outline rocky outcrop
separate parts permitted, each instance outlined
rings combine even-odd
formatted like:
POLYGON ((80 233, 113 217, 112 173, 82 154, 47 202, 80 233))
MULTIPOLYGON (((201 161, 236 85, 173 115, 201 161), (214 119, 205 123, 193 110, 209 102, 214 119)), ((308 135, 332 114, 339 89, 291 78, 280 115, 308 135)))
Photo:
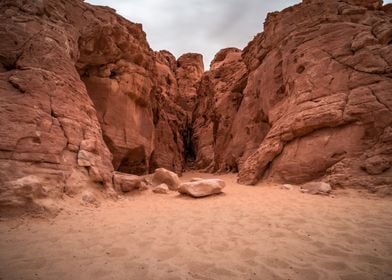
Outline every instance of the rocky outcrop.
POLYGON ((246 66, 246 82, 238 78, 235 83, 241 90, 241 101, 237 108, 226 109, 230 128, 221 133, 229 139, 216 145, 214 137, 218 137, 222 122, 221 104, 226 104, 230 91, 216 90, 218 86, 227 85, 226 75, 231 75, 230 81, 242 76, 243 70, 232 61, 225 59, 227 50, 217 54, 219 64, 213 63, 211 71, 206 73, 199 90, 201 98, 194 116, 194 138, 199 167, 212 171, 239 170, 239 183, 254 184, 263 179, 300 184, 317 179, 324 178, 334 186, 364 187, 392 185, 391 144, 388 140, 392 123, 392 101, 390 93, 392 72, 392 27, 390 10, 379 1, 327 1, 309 0, 278 13, 269 13, 264 28, 264 32, 257 35, 242 52, 241 57, 246 66), (211 80, 211 73, 231 66, 230 74, 218 75, 219 79, 211 80), (210 98, 202 97, 205 91, 210 98))
POLYGON ((215 172, 238 171, 237 160, 248 155, 244 152, 249 150, 252 145, 256 148, 260 141, 260 136, 264 136, 263 132, 259 130, 258 123, 247 122, 248 125, 233 122, 236 116, 243 98, 243 93, 247 80, 247 75, 246 67, 242 59, 240 49, 229 48, 220 51, 215 57, 211 64, 211 69, 203 75, 198 92, 198 101, 193 116, 193 135, 192 139, 196 156, 196 166, 210 172, 215 172), (257 142, 255 147, 254 141, 257 142))
POLYGON ((245 162, 239 173, 239 182, 253 184, 263 178, 298 183, 302 183, 325 176, 334 185, 357 187, 363 186, 391 184, 391 170, 386 166, 385 157, 391 158, 389 145, 376 147, 382 137, 390 130, 392 122, 392 100, 388 90, 392 87, 392 47, 390 43, 392 39, 391 15, 383 12, 380 1, 304 1, 303 3, 278 13, 270 14, 265 23, 264 33, 259 34, 244 50, 244 59, 250 71, 245 95, 249 97, 249 102, 261 103, 261 110, 266 115, 271 128, 258 149, 245 162), (384 166, 377 176, 362 166, 378 153, 383 154, 374 161, 382 161, 384 166))
POLYGON ((177 67, 175 72, 178 85, 178 93, 176 99, 177 104, 187 112, 189 121, 190 122, 192 118, 192 114, 198 97, 197 93, 198 85, 202 76, 204 72, 204 68, 203 59, 202 55, 195 53, 188 53, 181 56, 177 61, 177 67))
POLYGON ((112 185, 111 174, 112 170, 111 155, 103 140, 95 108, 75 67, 79 57, 78 39, 80 38, 81 27, 89 22, 100 22, 93 9, 76 1, 66 1, 59 3, 55 1, 36 2, 14 1, 1 1, 0 6, 0 32, 2 39, 0 45, 0 97, 1 101, 0 116, 0 186, 1 208, 20 207, 39 209, 40 205, 38 198, 59 198, 65 193, 74 194, 78 182, 84 182, 83 189, 91 185, 110 191, 112 185), (27 184, 29 175, 34 175, 39 184, 27 184), (22 179, 24 192, 19 192, 22 179))
POLYGON ((163 167, 181 173, 184 167, 185 139, 187 133, 188 113, 178 104, 179 88, 189 91, 183 94, 191 95, 190 89, 195 87, 197 76, 203 72, 200 55, 191 54, 178 61, 168 52, 155 53, 150 48, 140 24, 134 24, 117 15, 114 10, 107 7, 95 7, 78 0, 55 1, 49 0, 44 2, 2 1, 0 5, 0 32, 3 39, 0 45, 0 96, 1 100, 0 119, 0 187, 1 207, 8 208, 12 206, 40 208, 38 201, 42 198, 60 198, 63 194, 76 195, 83 189, 91 187, 107 193, 113 193, 113 170, 140 175, 145 174, 158 167, 163 167), (185 74, 186 69, 191 69, 193 60, 197 62, 196 73, 185 74), (189 89, 185 86, 187 78, 190 82, 189 89), (34 180, 28 179, 34 174, 34 180))
POLYGON ((157 168, 162 167, 174 171, 180 175, 183 171, 185 163, 184 156, 185 145, 184 140, 184 134, 187 130, 187 112, 176 103, 176 99, 178 94, 178 85, 175 73, 177 69, 177 62, 174 56, 170 53, 166 51, 161 51, 156 54, 156 86, 154 92, 154 97, 152 101, 153 117, 153 122, 155 127, 154 148, 150 161, 150 171, 152 172, 157 168))

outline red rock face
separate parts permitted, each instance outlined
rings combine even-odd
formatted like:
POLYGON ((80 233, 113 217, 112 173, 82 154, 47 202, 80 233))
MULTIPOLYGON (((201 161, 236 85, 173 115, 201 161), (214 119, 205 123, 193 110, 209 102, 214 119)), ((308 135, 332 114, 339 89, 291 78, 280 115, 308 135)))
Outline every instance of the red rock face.
POLYGON ((0 5, 0 31, 1 35, 0 58, 1 65, 0 82, 1 107, 0 112, 0 186, 1 207, 41 207, 37 200, 49 197, 54 198, 61 197, 64 191, 70 194, 74 193, 75 178, 86 183, 83 187, 87 188, 89 184, 99 183, 109 190, 112 184, 111 174, 112 170, 111 155, 102 138, 101 131, 94 106, 74 65, 79 58, 78 41, 79 35, 78 24, 87 21, 87 13, 94 19, 94 12, 87 6, 76 3, 51 1, 30 3, 24 2, 2 1, 0 5))
POLYGON ((244 50, 224 49, 217 54, 208 72, 204 73, 202 58, 199 54, 185 54, 177 60, 167 51, 153 52, 140 25, 128 22, 109 8, 95 7, 76 0, 35 2, 6 0, 0 3, 0 166, 0 208, 43 208, 47 198, 59 198, 64 194, 75 195, 90 187, 112 193, 112 170, 142 175, 162 166, 181 174, 188 159, 196 158, 196 167, 213 172, 239 171, 239 182, 251 185, 262 179, 298 183, 324 178, 334 186, 363 187, 377 189, 391 187, 392 108, 392 14, 391 5, 382 6, 382 1, 365 0, 327 1, 309 0, 281 12, 269 14, 264 29, 244 50))
MULTIPOLYGON (((234 122, 237 113, 243 98, 243 91, 247 81, 247 73, 245 64, 243 63, 240 50, 233 48, 228 48, 220 51, 212 62, 210 71, 206 72, 202 79, 198 92, 198 99, 195 111, 193 117, 193 141, 196 153, 196 166, 210 172, 238 171, 238 162, 254 141, 258 140, 255 149, 260 142, 260 136, 264 136, 262 130, 254 130, 250 126, 246 128, 243 124, 234 122)), ((251 126, 256 126, 254 122, 251 126)))
POLYGON ((199 85, 200 80, 204 72, 204 68, 203 59, 202 55, 193 53, 189 53, 181 56, 177 61, 177 67, 175 72, 178 85, 178 93, 176 97, 176 101, 184 110, 188 112, 189 121, 191 120, 193 111, 196 103, 197 95, 197 89, 199 85))
POLYGON ((83 28, 79 43, 80 57, 77 64, 77 68, 97 111, 99 120, 101 124, 104 139, 113 156, 113 166, 115 170, 139 175, 147 173, 149 169, 149 160, 153 150, 154 127, 151 101, 155 80, 155 69, 154 54, 150 49, 146 40, 145 35, 140 26, 129 22, 106 10, 103 15, 107 17, 110 22, 93 22, 83 28))
POLYGON ((150 161, 151 162, 150 171, 153 172, 156 168, 161 167, 174 171, 180 174, 183 170, 185 161, 183 156, 184 150, 183 132, 186 130, 187 114, 175 101, 178 91, 178 86, 175 74, 177 67, 177 63, 175 57, 170 53, 166 51, 162 51, 156 54, 157 59, 156 62, 156 88, 154 91, 153 110, 155 130, 154 145, 155 148, 150 161))
MULTIPOLYGON (((391 186, 391 145, 389 141, 392 119, 391 107, 392 69, 392 31, 391 15, 382 11, 380 1, 305 1, 302 4, 268 16, 264 33, 259 34, 245 49, 243 56, 249 70, 248 82, 241 107, 254 103, 260 104, 258 109, 267 120, 271 128, 256 151, 248 157, 240 169, 239 181, 246 184, 253 184, 263 178, 298 183, 305 182, 325 176, 334 185, 357 187, 384 186, 391 186)), ((245 120, 247 116, 241 115, 240 110, 236 117, 245 120)))
MULTIPOLYGON (((182 67, 191 67, 193 56, 198 64, 202 57, 193 54, 185 55, 182 63, 178 63, 170 53, 161 52, 160 58, 150 49, 140 25, 131 23, 120 17, 112 9, 92 6, 78 1, 50 1, 29 3, 9 1, 0 3, 1 13, 0 31, 3 39, 0 43, 0 96, 1 100, 0 153, 1 207, 40 207, 40 199, 60 197, 65 193, 73 195, 90 186, 112 192, 112 170, 138 174, 148 173, 151 169, 162 166, 180 173, 184 167, 184 149, 183 138, 188 114, 176 103, 179 88, 175 72, 182 67)), ((183 72, 178 80, 195 79, 194 73, 186 76, 183 72)), ((200 77, 203 71, 202 67, 196 69, 200 77)), ((192 80, 191 89, 197 82, 192 80)))

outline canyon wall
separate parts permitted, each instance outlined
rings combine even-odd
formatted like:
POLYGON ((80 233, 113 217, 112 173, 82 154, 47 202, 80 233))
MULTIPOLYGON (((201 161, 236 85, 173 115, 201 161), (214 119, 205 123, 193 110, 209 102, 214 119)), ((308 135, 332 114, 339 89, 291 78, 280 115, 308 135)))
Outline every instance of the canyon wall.
POLYGON ((45 1, 1 1, 0 6, 0 33, 2 37, 0 44, 0 96, 1 100, 0 121, 0 209, 16 208, 33 209, 50 208, 52 199, 60 198, 65 194, 73 196, 88 190, 99 196, 113 196, 112 178, 114 170, 135 174, 146 174, 158 167, 164 167, 182 173, 185 164, 184 155, 189 136, 188 125, 193 108, 186 98, 194 102, 197 83, 204 71, 201 55, 187 54, 177 61, 168 51, 154 52, 149 46, 141 25, 132 23, 117 15, 112 8, 92 6, 77 0, 58 1, 49 0, 45 1))
POLYGON ((126 20, 107 7, 96 7, 77 0, 14 1, 5 0, 0 2, 0 174, 0 209, 40 209, 53 206, 49 202, 66 194, 72 196, 91 190, 105 197, 113 195, 112 174, 116 171, 141 175, 163 166, 180 174, 188 164, 209 172, 239 172, 239 183, 254 184, 261 180, 297 183, 323 179, 335 186, 362 187, 374 190, 391 189, 392 117, 392 7, 376 0, 308 1, 267 16, 263 32, 257 35, 244 50, 230 48, 221 50, 215 57, 209 71, 205 72, 201 55, 190 53, 177 59, 167 51, 154 52, 149 46, 141 25, 126 20))
POLYGON ((235 60, 228 58, 217 64, 213 62, 211 71, 206 73, 199 91, 202 97, 196 111, 194 126, 197 138, 195 144, 199 149, 198 158, 199 167, 214 171, 239 170, 239 183, 254 184, 262 179, 282 182, 299 183, 322 179, 329 181, 333 186, 362 187, 374 189, 389 189, 392 184, 391 156, 392 116, 392 18, 390 5, 382 7, 382 1, 322 1, 312 0, 290 7, 279 13, 269 13, 264 26, 264 32, 257 35, 243 51, 241 56, 247 70, 246 86, 240 78, 244 72, 238 53, 235 60), (236 92, 237 88, 242 100, 236 112, 228 97, 236 92), (224 145, 215 141, 221 136, 220 127, 226 127, 224 145), (221 113, 223 106, 229 107, 227 115, 221 113), (206 107, 205 94, 212 105, 206 107), (223 69, 232 69, 225 74, 223 69), (207 117, 204 121, 200 116, 207 117))

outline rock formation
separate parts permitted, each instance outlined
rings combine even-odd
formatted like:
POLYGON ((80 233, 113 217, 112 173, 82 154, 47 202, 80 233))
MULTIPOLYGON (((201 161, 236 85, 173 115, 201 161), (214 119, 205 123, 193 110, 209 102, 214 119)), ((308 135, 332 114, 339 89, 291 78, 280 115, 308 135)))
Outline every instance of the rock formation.
POLYGON ((239 171, 239 182, 250 185, 264 179, 300 184, 322 178, 334 187, 341 186, 390 189, 392 182, 392 94, 392 8, 378 0, 309 0, 278 13, 269 13, 262 33, 258 34, 243 51, 232 48, 221 50, 212 62, 210 70, 204 73, 202 59, 199 54, 185 54, 177 60, 167 51, 154 52, 149 46, 141 25, 132 23, 119 16, 110 8, 93 6, 78 0, 13 1, 5 0, 0 3, 0 162, 0 208, 45 208, 45 199, 61 198, 63 194, 78 195, 86 189, 100 190, 106 195, 113 195, 113 170, 138 175, 149 173, 160 167, 180 173, 184 170, 187 160, 195 160, 196 167, 211 172, 239 171))
MULTIPOLYGON (((386 188, 392 186, 391 154, 392 94, 392 32, 391 13, 388 6, 382 7, 381 1, 324 1, 310 0, 278 13, 269 14, 265 23, 264 32, 257 35, 242 52, 242 58, 246 65, 247 81, 245 86, 238 81, 238 88, 244 88, 242 101, 234 118, 230 122, 232 127, 226 135, 231 139, 224 146, 223 165, 216 155, 215 142, 210 140, 220 136, 217 130, 211 129, 194 136, 202 140, 195 143, 201 148, 197 155, 201 168, 213 163, 209 170, 220 171, 239 168, 239 183, 254 184, 262 179, 296 183, 302 183, 324 177, 334 186, 386 188)), ((207 110, 202 99, 198 106, 195 123, 196 131, 201 131, 200 127, 211 125, 220 126, 222 119, 218 106, 207 110), (205 112, 208 120, 200 120, 205 112)), ((219 90, 207 90, 215 104, 224 102, 219 90)), ((232 62, 224 67, 237 68, 238 78, 242 75, 243 70, 232 62)), ((224 80, 218 79, 206 87, 215 88, 221 85, 224 80)), ((212 72, 221 66, 212 64, 212 72)), ((203 82, 200 91, 204 93, 203 82)))
POLYGON ((168 52, 156 53, 150 49, 141 25, 132 23, 117 15, 114 10, 107 7, 95 7, 78 0, 57 1, 49 0, 32 2, 20 1, 1 1, 0 6, 0 33, 2 37, 0 45, 0 96, 1 100, 0 119, 0 207, 42 208, 44 198, 59 198, 65 193, 69 195, 77 195, 85 188, 91 187, 100 189, 106 193, 113 193, 113 170, 140 175, 145 174, 158 167, 165 167, 180 173, 184 167, 184 139, 188 138, 188 112, 178 99, 179 83, 184 91, 184 95, 194 99, 191 89, 195 88, 197 77, 202 75, 203 67, 199 56, 191 54, 178 61, 168 52), (186 76, 181 69, 191 69, 194 60, 197 66, 195 73, 186 76), (188 88, 180 81, 190 80, 188 88))
MULTIPOLYGON (((193 116, 193 142, 195 150, 197 167, 212 172, 238 171, 237 160, 250 155, 244 153, 257 148, 262 136, 266 134, 258 121, 254 122, 249 119, 242 123, 234 122, 243 99, 243 92, 247 82, 247 73, 246 66, 242 59, 240 49, 228 48, 220 51, 215 57, 211 64, 211 69, 203 75, 198 92, 198 100, 193 116)), ((268 129, 268 125, 265 125, 265 129, 268 129)))
POLYGON ((0 207, 41 208, 40 200, 47 198, 60 198, 64 192, 71 195, 90 185, 97 183, 110 192, 112 184, 112 170, 111 155, 103 140, 95 108, 77 71, 75 65, 80 57, 78 42, 81 37, 82 26, 94 25, 98 20, 98 14, 115 14, 106 9, 94 9, 87 5, 74 1, 33 1, 0 1, 0 33, 2 39, 0 45, 0 96, 1 100, 0 121, 0 207), (32 183, 27 180, 32 174, 35 178, 32 183))

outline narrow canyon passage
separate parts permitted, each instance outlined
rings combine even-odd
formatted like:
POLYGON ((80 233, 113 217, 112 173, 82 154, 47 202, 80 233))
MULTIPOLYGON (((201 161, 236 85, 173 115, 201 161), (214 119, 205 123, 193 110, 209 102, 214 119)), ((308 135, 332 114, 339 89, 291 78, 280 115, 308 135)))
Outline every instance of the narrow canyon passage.
POLYGON ((27 279, 144 279, 166 279, 341 280, 369 280, 392 279, 392 61, 392 5, 379 0, 307 0, 278 12, 269 13, 259 31, 244 48, 226 47, 217 52, 209 67, 204 65, 201 53, 186 53, 176 57, 167 50, 152 50, 142 25, 128 20, 109 7, 91 5, 81 0, 60 0, 28 1, 0 0, 0 280, 27 279))

